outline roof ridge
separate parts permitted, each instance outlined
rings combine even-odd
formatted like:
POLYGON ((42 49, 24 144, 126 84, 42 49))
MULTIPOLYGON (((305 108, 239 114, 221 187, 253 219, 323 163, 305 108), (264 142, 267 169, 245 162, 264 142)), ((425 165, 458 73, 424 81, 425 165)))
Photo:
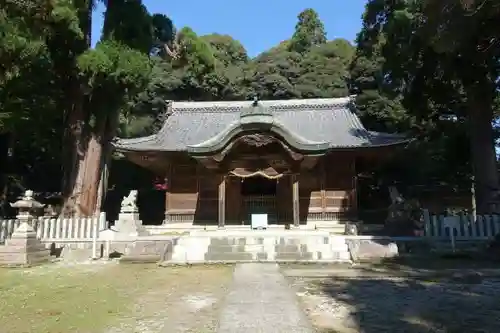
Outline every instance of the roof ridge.
MULTIPOLYGON (((299 99, 275 100, 259 100, 258 103, 264 106, 299 105, 318 105, 322 104, 333 105, 347 104, 352 101, 350 97, 344 97, 340 98, 321 98, 299 99)), ((172 108, 186 108, 209 107, 219 106, 222 107, 244 107, 251 106, 254 101, 247 100, 243 101, 172 101, 172 108)))
MULTIPOLYGON (((263 107, 268 108, 273 111, 310 108, 321 109, 325 109, 348 106, 352 101, 352 97, 335 98, 322 98, 300 99, 276 100, 259 100, 259 104, 263 107)), ((238 112, 253 105, 254 101, 210 101, 206 102, 194 101, 172 101, 171 103, 173 112, 186 111, 193 112, 200 111, 204 112, 208 111, 231 112, 238 112)))

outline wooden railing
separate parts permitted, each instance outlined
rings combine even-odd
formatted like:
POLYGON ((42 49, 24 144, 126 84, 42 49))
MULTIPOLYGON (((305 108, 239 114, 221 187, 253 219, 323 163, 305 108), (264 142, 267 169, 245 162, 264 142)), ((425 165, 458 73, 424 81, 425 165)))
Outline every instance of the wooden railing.
MULTIPOLYGON (((92 240, 94 235, 94 230, 101 230, 106 228, 106 222, 96 217, 87 218, 85 217, 80 217, 57 219, 42 217, 33 221, 32 224, 38 238, 44 241, 57 240, 92 240), (93 225, 97 224, 97 228, 93 225)), ((3 243, 6 239, 10 238, 15 229, 20 225, 21 221, 16 219, 8 219, 4 220, 0 220, 0 243, 3 243)))
POLYGON ((456 227, 450 228, 445 221, 446 216, 442 215, 432 215, 424 210, 424 236, 431 238, 450 238, 452 232, 454 232, 455 239, 460 240, 471 240, 490 239, 500 233, 500 215, 477 215, 475 220, 471 214, 463 214, 452 218, 456 219, 456 227))

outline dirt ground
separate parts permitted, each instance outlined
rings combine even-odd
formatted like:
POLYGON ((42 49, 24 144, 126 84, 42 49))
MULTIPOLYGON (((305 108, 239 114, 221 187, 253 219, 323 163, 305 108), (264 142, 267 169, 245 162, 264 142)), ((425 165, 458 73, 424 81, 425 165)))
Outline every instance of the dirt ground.
POLYGON ((231 281, 233 268, 229 266, 206 266, 161 268, 154 265, 122 265, 114 263, 94 263, 90 264, 66 265, 57 264, 27 269, 0 269, 0 331, 12 333, 133 333, 195 332, 199 333, 214 332, 217 325, 219 306, 231 281))
POLYGON ((375 270, 365 268, 355 270, 351 269, 327 267, 282 267, 283 273, 287 276, 315 327, 322 333, 373 333, 396 332, 407 333, 444 332, 448 333, 471 332, 493 333, 500 332, 500 302, 500 274, 484 276, 476 273, 464 273, 456 272, 445 274, 442 270, 438 271, 426 270, 427 274, 418 276, 418 271, 424 268, 414 269, 414 274, 398 274, 393 268, 384 270, 379 267, 375 270), (469 278, 458 277, 472 274, 469 278))

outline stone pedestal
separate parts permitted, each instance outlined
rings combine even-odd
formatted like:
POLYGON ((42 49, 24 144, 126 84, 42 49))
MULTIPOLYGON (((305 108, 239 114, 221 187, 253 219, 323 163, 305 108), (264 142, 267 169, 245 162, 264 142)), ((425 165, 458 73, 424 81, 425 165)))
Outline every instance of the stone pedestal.
POLYGON ((121 204, 121 208, 118 219, 115 224, 113 229, 119 234, 115 235, 120 238, 127 237, 125 238, 132 237, 131 238, 139 236, 148 234, 143 226, 139 216, 138 208, 136 204, 138 192, 137 190, 132 190, 127 197, 124 197, 121 204))
POLYGON ((15 266, 30 266, 49 262, 50 258, 50 252, 41 241, 36 238, 36 233, 32 227, 27 222, 23 222, 15 231, 10 239, 7 239, 4 246, 0 246, 0 265, 15 266))
POLYGON ((133 242, 131 246, 127 248, 123 257, 121 258, 120 263, 154 263, 162 261, 169 260, 172 253, 173 247, 176 239, 158 239, 156 240, 142 240, 133 242))
POLYGON ((15 230, 10 239, 7 239, 4 246, 0 246, 0 265, 17 266, 29 266, 44 263, 50 261, 50 251, 37 239, 35 231, 31 225, 33 218, 32 212, 45 206, 33 198, 33 191, 27 190, 22 198, 14 203, 11 203, 11 207, 19 209, 17 219, 21 221, 20 226, 15 230))
POLYGON ((118 219, 115 223, 114 230, 119 233, 119 236, 135 237, 148 234, 146 230, 142 224, 142 222, 139 218, 139 212, 120 212, 118 219))

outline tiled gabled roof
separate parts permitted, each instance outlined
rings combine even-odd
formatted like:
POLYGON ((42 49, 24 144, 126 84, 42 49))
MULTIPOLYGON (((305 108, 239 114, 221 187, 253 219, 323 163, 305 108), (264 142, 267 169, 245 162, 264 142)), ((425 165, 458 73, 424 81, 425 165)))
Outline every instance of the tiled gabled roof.
MULTIPOLYGON (((259 114, 265 110, 266 115, 271 116, 272 122, 288 133, 292 133, 298 144, 310 145, 315 143, 333 149, 384 146, 403 143, 408 141, 404 136, 392 134, 373 132, 366 130, 353 110, 351 97, 344 98, 314 99, 268 100, 258 101, 259 114)), ((175 102, 171 104, 171 114, 167 119, 158 133, 146 137, 131 139, 117 139, 114 143, 115 148, 120 151, 189 151, 191 147, 195 147, 214 140, 232 126, 237 126, 245 114, 252 113, 253 101, 197 102, 175 102)))

